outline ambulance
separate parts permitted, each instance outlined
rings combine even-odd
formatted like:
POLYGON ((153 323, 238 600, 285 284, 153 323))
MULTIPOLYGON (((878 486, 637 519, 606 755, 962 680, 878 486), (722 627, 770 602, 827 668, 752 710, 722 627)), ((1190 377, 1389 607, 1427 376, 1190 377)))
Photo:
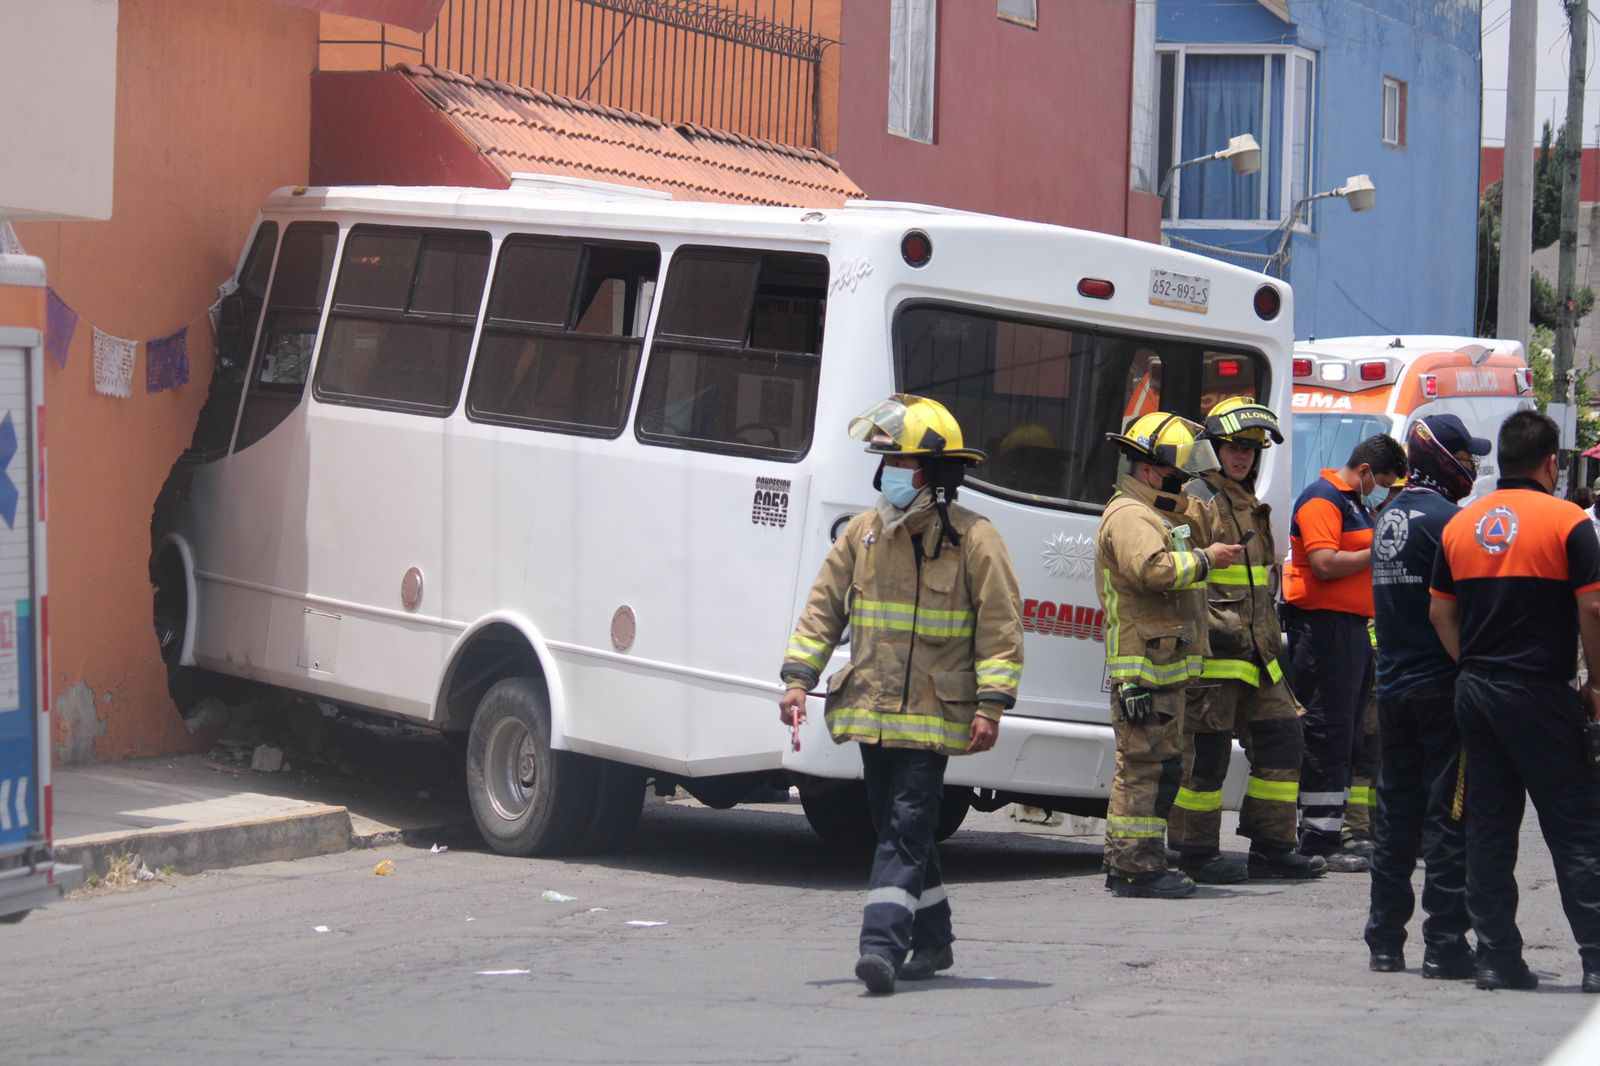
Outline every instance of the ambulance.
MULTIPOLYGON (((1293 491, 1297 494, 1324 469, 1342 467, 1357 442, 1378 433, 1388 433, 1403 444, 1412 421, 1431 414, 1456 414, 1472 434, 1495 442, 1500 424, 1512 412, 1533 407, 1531 373, 1520 341, 1432 335, 1384 336, 1310 339, 1295 343, 1292 364, 1293 386, 1291 430, 1293 491)), ((1471 499, 1493 490, 1498 473, 1494 452, 1482 459, 1471 499)))
MULTIPOLYGON (((871 838, 857 749, 827 736, 819 690, 797 743, 778 722, 779 669, 793 624, 835 536, 874 501, 874 458, 845 433, 850 418, 895 392, 941 400, 987 460, 973 469, 960 501, 996 523, 1020 573, 1026 661, 1019 696, 990 752, 951 760, 942 832, 953 831, 970 806, 1022 802, 1073 813, 1103 813, 1115 765, 1093 540, 1117 474, 1116 432, 1147 403, 1199 420, 1223 391, 1287 407, 1293 314, 1289 287, 1260 274, 1148 242, 921 205, 869 202, 819 209, 681 202, 645 189, 526 174, 504 189, 361 187, 282 189, 265 202, 222 310, 217 366, 195 435, 157 503, 151 561, 156 629, 176 685, 239 678, 435 729, 459 741, 477 825, 492 847, 515 855, 613 847, 638 819, 646 779, 728 808, 765 785, 798 786, 807 818, 826 838, 871 838)), ((1262 493, 1287 515, 1286 449, 1266 454, 1262 493)), ((849 662, 842 643, 823 676, 849 662)))

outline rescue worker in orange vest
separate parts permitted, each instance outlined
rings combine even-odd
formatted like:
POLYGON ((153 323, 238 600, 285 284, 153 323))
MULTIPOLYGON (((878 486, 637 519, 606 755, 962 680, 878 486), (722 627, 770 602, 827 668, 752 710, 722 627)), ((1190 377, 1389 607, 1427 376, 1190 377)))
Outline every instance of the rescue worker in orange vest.
POLYGON ((835 743, 858 742, 877 843, 865 904, 855 973, 873 994, 893 993, 897 978, 926 979, 953 965, 951 913, 934 840, 948 756, 992 749, 1003 712, 1014 704, 1022 669, 1022 612, 1018 582, 1000 534, 988 520, 954 502, 968 464, 983 461, 984 453, 964 446, 960 427, 945 407, 932 399, 896 394, 851 421, 848 432, 882 460, 874 484, 882 493, 875 507, 853 518, 833 544, 796 626, 780 673, 787 688, 779 704, 783 723, 804 722, 807 691, 815 687, 847 624, 851 630, 851 662, 829 678, 824 718, 835 743))
POLYGON ((1111 715, 1116 744, 1116 764, 1108 807, 1105 858, 1108 890, 1123 897, 1180 898, 1196 891, 1193 879, 1167 869, 1164 844, 1168 815, 1180 787, 1185 691, 1199 676, 1207 650, 1206 577, 1212 570, 1239 565, 1245 557, 1241 545, 1217 543, 1199 549, 1194 540, 1204 528, 1201 504, 1184 494, 1184 484, 1193 477, 1217 470, 1216 455, 1197 424, 1163 411, 1138 417, 1122 434, 1107 434, 1121 450, 1119 489, 1104 511, 1096 540, 1096 568, 1105 620, 1106 660, 1112 687, 1111 715))
POLYGON ((1299 710, 1283 679, 1278 659, 1282 642, 1270 569, 1276 557, 1268 507, 1253 493, 1264 449, 1285 439, 1274 411, 1248 397, 1231 397, 1214 406, 1206 419, 1204 435, 1216 451, 1222 469, 1192 479, 1184 490, 1205 507, 1207 540, 1244 544, 1245 558, 1240 564, 1212 568, 1207 575, 1210 654, 1204 661, 1200 681, 1189 688, 1184 719, 1183 778, 1168 821, 1168 843, 1180 853, 1179 868, 1198 883, 1232 883, 1247 879, 1308 879, 1323 874, 1325 860, 1296 852, 1297 795, 1303 747, 1299 710), (1237 832, 1251 841, 1247 863, 1227 858, 1220 851, 1222 791, 1236 734, 1251 763, 1237 832))

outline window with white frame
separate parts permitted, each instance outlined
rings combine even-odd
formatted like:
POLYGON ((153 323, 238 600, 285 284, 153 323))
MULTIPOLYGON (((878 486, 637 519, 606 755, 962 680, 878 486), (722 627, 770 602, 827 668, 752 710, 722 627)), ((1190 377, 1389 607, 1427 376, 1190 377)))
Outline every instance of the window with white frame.
POLYGON ((1262 149, 1260 172, 1238 177, 1226 160, 1201 163, 1172 171, 1162 217, 1177 221, 1278 223, 1309 193, 1315 109, 1315 62, 1313 53, 1293 48, 1240 49, 1210 46, 1161 49, 1158 74, 1157 173, 1165 175, 1175 163, 1205 156, 1226 147, 1232 137, 1249 133, 1262 149))
POLYGON ((889 114, 887 132, 926 143, 933 143, 936 46, 936 0, 891 0, 890 12, 889 114))
POLYGON ((998 0, 998 17, 1002 20, 1030 27, 1037 27, 1037 0, 998 0))
POLYGON ((1383 80, 1383 116, 1382 139, 1384 144, 1395 147, 1405 146, 1406 123, 1407 83, 1394 78, 1385 76, 1383 80))

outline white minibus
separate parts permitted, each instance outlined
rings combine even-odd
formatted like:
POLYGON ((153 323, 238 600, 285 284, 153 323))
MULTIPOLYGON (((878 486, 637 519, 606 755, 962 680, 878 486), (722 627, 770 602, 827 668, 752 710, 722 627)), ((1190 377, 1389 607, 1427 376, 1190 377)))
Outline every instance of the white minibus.
MULTIPOLYGON (((976 803, 987 809, 1015 800, 1077 813, 1103 812, 1115 762, 1092 545, 1118 460, 1105 434, 1154 405, 1197 418, 1225 395, 1250 395, 1287 410, 1293 317, 1288 287, 1255 273, 1160 246, 1070 229, 915 205, 863 202, 825 210, 677 202, 652 191, 525 175, 505 190, 376 187, 279 190, 266 201, 223 309, 216 375, 194 439, 158 503, 152 560, 158 629, 175 675, 232 675, 462 737, 476 821, 491 846, 515 855, 609 847, 634 827, 647 781, 680 785, 711 806, 731 806, 761 784, 798 785, 807 816, 825 837, 869 835, 856 747, 831 744, 818 701, 795 751, 777 717, 778 673, 790 630, 835 533, 873 501, 873 459, 844 432, 848 419, 891 392, 931 395, 947 405, 988 461, 973 470, 961 500, 998 524, 1020 573, 1028 635, 1021 694, 990 753, 951 761, 944 834, 976 803)), ((1261 485, 1280 517, 1289 499, 1286 448, 1267 452, 1261 485)))

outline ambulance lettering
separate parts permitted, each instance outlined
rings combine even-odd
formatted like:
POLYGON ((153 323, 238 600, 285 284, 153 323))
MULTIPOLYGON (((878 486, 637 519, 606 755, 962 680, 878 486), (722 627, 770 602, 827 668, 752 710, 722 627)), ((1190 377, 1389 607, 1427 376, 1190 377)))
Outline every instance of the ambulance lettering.
POLYGON ((1350 396, 1337 396, 1326 393, 1316 393, 1294 392, 1292 399, 1292 407, 1298 409, 1312 409, 1346 411, 1353 409, 1350 396))
POLYGON ((1023 604, 1023 628, 1026 632, 1104 642, 1104 611, 1096 608, 1027 598, 1023 604))
POLYGON ((1456 370, 1456 390, 1463 393, 1470 392, 1488 393, 1501 391, 1498 375, 1493 369, 1456 370))

